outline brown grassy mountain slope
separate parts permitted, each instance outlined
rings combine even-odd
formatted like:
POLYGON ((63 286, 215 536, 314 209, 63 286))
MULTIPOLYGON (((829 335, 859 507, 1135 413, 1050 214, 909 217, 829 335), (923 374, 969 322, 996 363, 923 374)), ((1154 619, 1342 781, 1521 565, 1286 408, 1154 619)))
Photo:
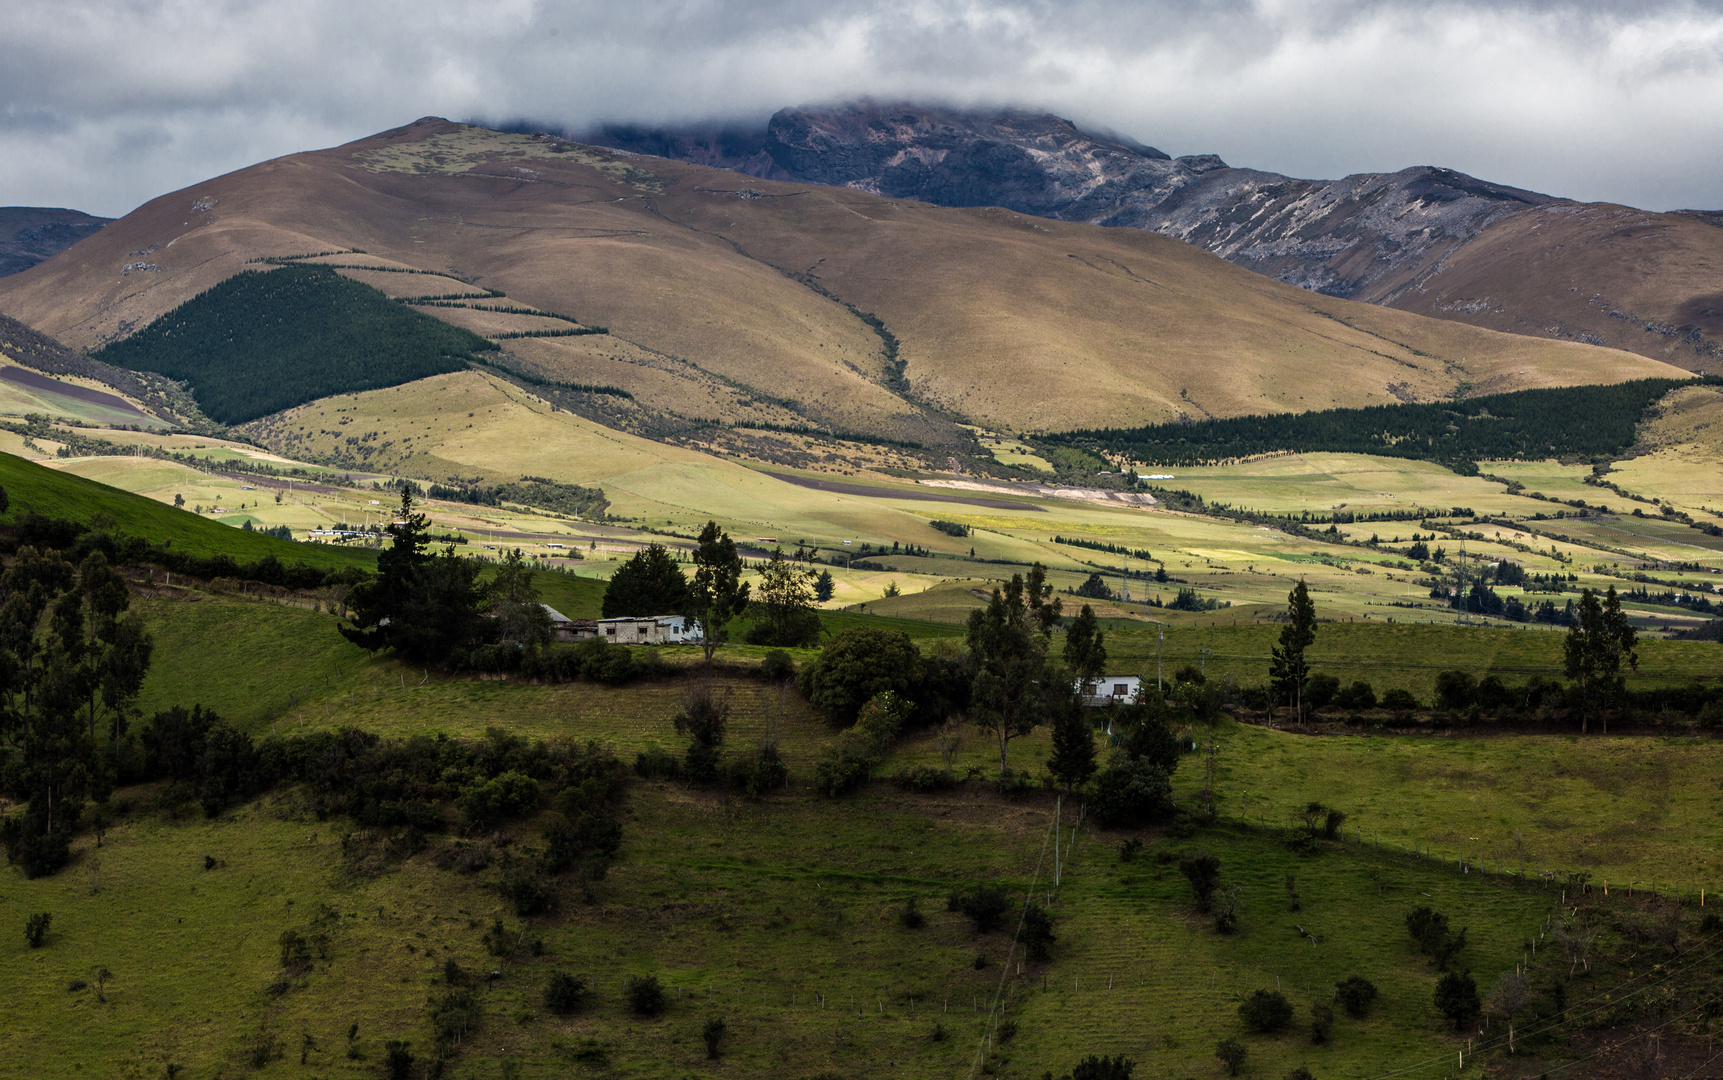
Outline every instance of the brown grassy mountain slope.
MULTIPOLYGON (((81 349, 125 335, 260 257, 363 249, 326 262, 447 273, 506 293, 508 301, 610 327, 609 335, 506 341, 514 358, 562 380, 623 386, 652 408, 730 421, 805 419, 819 425, 936 442, 954 438, 953 416, 1011 429, 1053 429, 1445 397, 1463 386, 1490 391, 1680 374, 1665 365, 1614 350, 1514 336, 1308 293, 1242 270, 1178 241, 1145 232, 1054 222, 1000 210, 943 208, 845 189, 783 183, 430 119, 345 146, 270 161, 157 199, 49 262, 0 282, 0 308, 81 349)), ((427 295, 453 291, 447 278, 425 277, 427 295)))
POLYGON ((1676 213, 1654 213, 1610 204, 1556 204, 1518 212, 1489 226, 1413 284, 1373 298, 1405 310, 1510 332, 1584 341, 1639 353, 1699 372, 1723 373, 1723 229, 1697 217, 1676 213))

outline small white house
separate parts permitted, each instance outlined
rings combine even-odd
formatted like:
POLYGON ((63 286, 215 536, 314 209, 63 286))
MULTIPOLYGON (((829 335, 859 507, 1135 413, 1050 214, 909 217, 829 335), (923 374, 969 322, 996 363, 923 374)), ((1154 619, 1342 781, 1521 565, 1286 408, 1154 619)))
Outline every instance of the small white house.
POLYGON ((679 616, 623 617, 597 620, 598 635, 613 644, 680 644, 700 641, 700 626, 699 621, 679 616))
POLYGON ((1141 684, 1141 677, 1134 675, 1103 676, 1094 680, 1086 680, 1074 686, 1080 696, 1083 705, 1087 707, 1101 707, 1111 704, 1127 704, 1135 699, 1141 684))

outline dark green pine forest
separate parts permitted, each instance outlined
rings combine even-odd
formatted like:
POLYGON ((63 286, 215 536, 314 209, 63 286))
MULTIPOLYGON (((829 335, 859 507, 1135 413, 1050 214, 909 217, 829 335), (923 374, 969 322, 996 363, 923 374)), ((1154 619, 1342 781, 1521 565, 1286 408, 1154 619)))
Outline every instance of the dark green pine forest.
POLYGON ((1648 379, 1615 384, 1536 389, 1439 403, 1390 405, 1161 424, 1128 429, 1094 429, 1047 436, 1040 441, 1053 445, 1083 445, 1124 453, 1146 463, 1187 466, 1274 452, 1332 452, 1370 454, 1441 462, 1464 472, 1476 472, 1473 462, 1487 459, 1602 458, 1618 456, 1635 442, 1637 424, 1649 406, 1680 383, 1674 380, 1648 379))
POLYGON ((118 367, 155 372, 189 384, 201 410, 220 423, 238 424, 326 396, 388 387, 465 368, 471 354, 498 348, 493 342, 392 301, 380 291, 317 265, 289 265, 270 271, 248 271, 228 279, 170 311, 133 336, 105 347, 93 355, 118 367))

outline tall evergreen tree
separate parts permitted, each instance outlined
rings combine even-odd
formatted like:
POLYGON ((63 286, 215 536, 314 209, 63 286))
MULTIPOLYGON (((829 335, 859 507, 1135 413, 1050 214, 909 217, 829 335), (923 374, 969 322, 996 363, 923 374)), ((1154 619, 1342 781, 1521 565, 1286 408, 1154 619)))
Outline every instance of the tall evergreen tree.
POLYGON ((745 610, 749 604, 750 584, 741 581, 742 563, 733 540, 710 519, 699 535, 694 559, 696 570, 690 591, 689 610, 700 621, 704 659, 709 664, 720 643, 728 638, 728 624, 745 610))
POLYGON ((378 558, 378 575, 355 587, 350 598, 353 627, 340 627, 344 637, 369 650, 392 648, 411 662, 443 664, 476 639, 484 593, 477 580, 481 571, 479 560, 457 556, 451 544, 436 556, 428 555, 428 518, 416 511, 411 489, 403 483, 398 520, 386 528, 393 542, 378 558))
POLYGON ((490 612, 496 618, 499 641, 504 644, 524 646, 542 645, 550 641, 552 630, 549 615, 540 601, 538 591, 533 583, 534 573, 527 565, 519 547, 504 553, 489 591, 490 612))
POLYGON ((1055 718, 1052 736, 1053 752, 1048 762, 1048 770, 1054 777, 1065 785, 1067 792, 1087 782, 1097 771, 1094 729, 1077 695, 1073 693, 1068 701, 1060 702, 1055 718))
POLYGON ((967 626, 967 641, 976 670, 972 691, 972 715, 979 729, 998 737, 1001 755, 1001 777, 1007 775, 1009 742, 1034 730, 1051 704, 1063 696, 1065 676, 1047 663, 1049 629, 1058 621, 1059 601, 1049 599, 1052 587, 1045 583, 1045 567, 1034 564, 1027 579, 1017 574, 1002 589, 995 589, 987 606, 971 612, 967 626))
POLYGON ((645 617, 684 613, 690 604, 690 594, 687 579, 663 546, 655 543, 638 552, 616 569, 607 586, 601 609, 604 618, 645 617))
POLYGON ((1104 642, 1105 634, 1099 629, 1099 622, 1090 605, 1084 604, 1067 629, 1063 652, 1066 665, 1072 676, 1081 681, 1091 681, 1103 675, 1107 658, 1104 642))
POLYGON ((812 606, 816 594, 815 571, 811 568, 785 558, 780 550, 775 550, 771 560, 761 567, 759 587, 751 605, 757 610, 756 622, 747 635, 750 643, 787 647, 806 647, 817 644, 821 628, 819 618, 812 606))
POLYGON ((1305 691, 1309 683, 1310 673, 1304 652, 1314 642, 1316 615, 1305 581, 1301 579, 1288 595, 1288 622, 1279 635, 1279 645, 1272 649, 1270 675, 1275 691, 1294 708, 1296 720, 1301 724, 1306 720, 1305 691))
POLYGON ((1633 670, 1637 670, 1637 631, 1627 620, 1612 584, 1600 602, 1593 590, 1583 590, 1574 620, 1564 642, 1564 664, 1566 676, 1578 685, 1583 734, 1588 732, 1591 713, 1595 707, 1599 710, 1607 732, 1607 710, 1617 704, 1625 690, 1625 679, 1621 669, 1624 662, 1633 670))

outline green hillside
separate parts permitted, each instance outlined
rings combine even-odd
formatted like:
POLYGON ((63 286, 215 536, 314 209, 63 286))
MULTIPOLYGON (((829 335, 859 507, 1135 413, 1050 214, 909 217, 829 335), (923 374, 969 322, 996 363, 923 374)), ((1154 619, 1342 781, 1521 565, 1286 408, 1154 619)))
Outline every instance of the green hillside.
POLYGON ((243 563, 271 556, 285 563, 301 562, 318 568, 333 569, 353 566, 367 569, 375 565, 375 552, 287 541, 227 526, 148 498, 33 463, 13 455, 0 453, 0 484, 9 496, 11 521, 17 522, 28 512, 88 524, 97 513, 108 515, 120 532, 156 543, 170 542, 175 550, 200 557, 226 554, 243 563))
POLYGON ((102 348, 95 356, 116 366, 156 372, 190 384, 203 412, 222 423, 237 424, 333 394, 383 388, 465 368, 469 355, 498 347, 492 342, 390 300, 383 293, 322 266, 290 265, 269 272, 247 271, 226 280, 158 318, 137 334, 102 348))

